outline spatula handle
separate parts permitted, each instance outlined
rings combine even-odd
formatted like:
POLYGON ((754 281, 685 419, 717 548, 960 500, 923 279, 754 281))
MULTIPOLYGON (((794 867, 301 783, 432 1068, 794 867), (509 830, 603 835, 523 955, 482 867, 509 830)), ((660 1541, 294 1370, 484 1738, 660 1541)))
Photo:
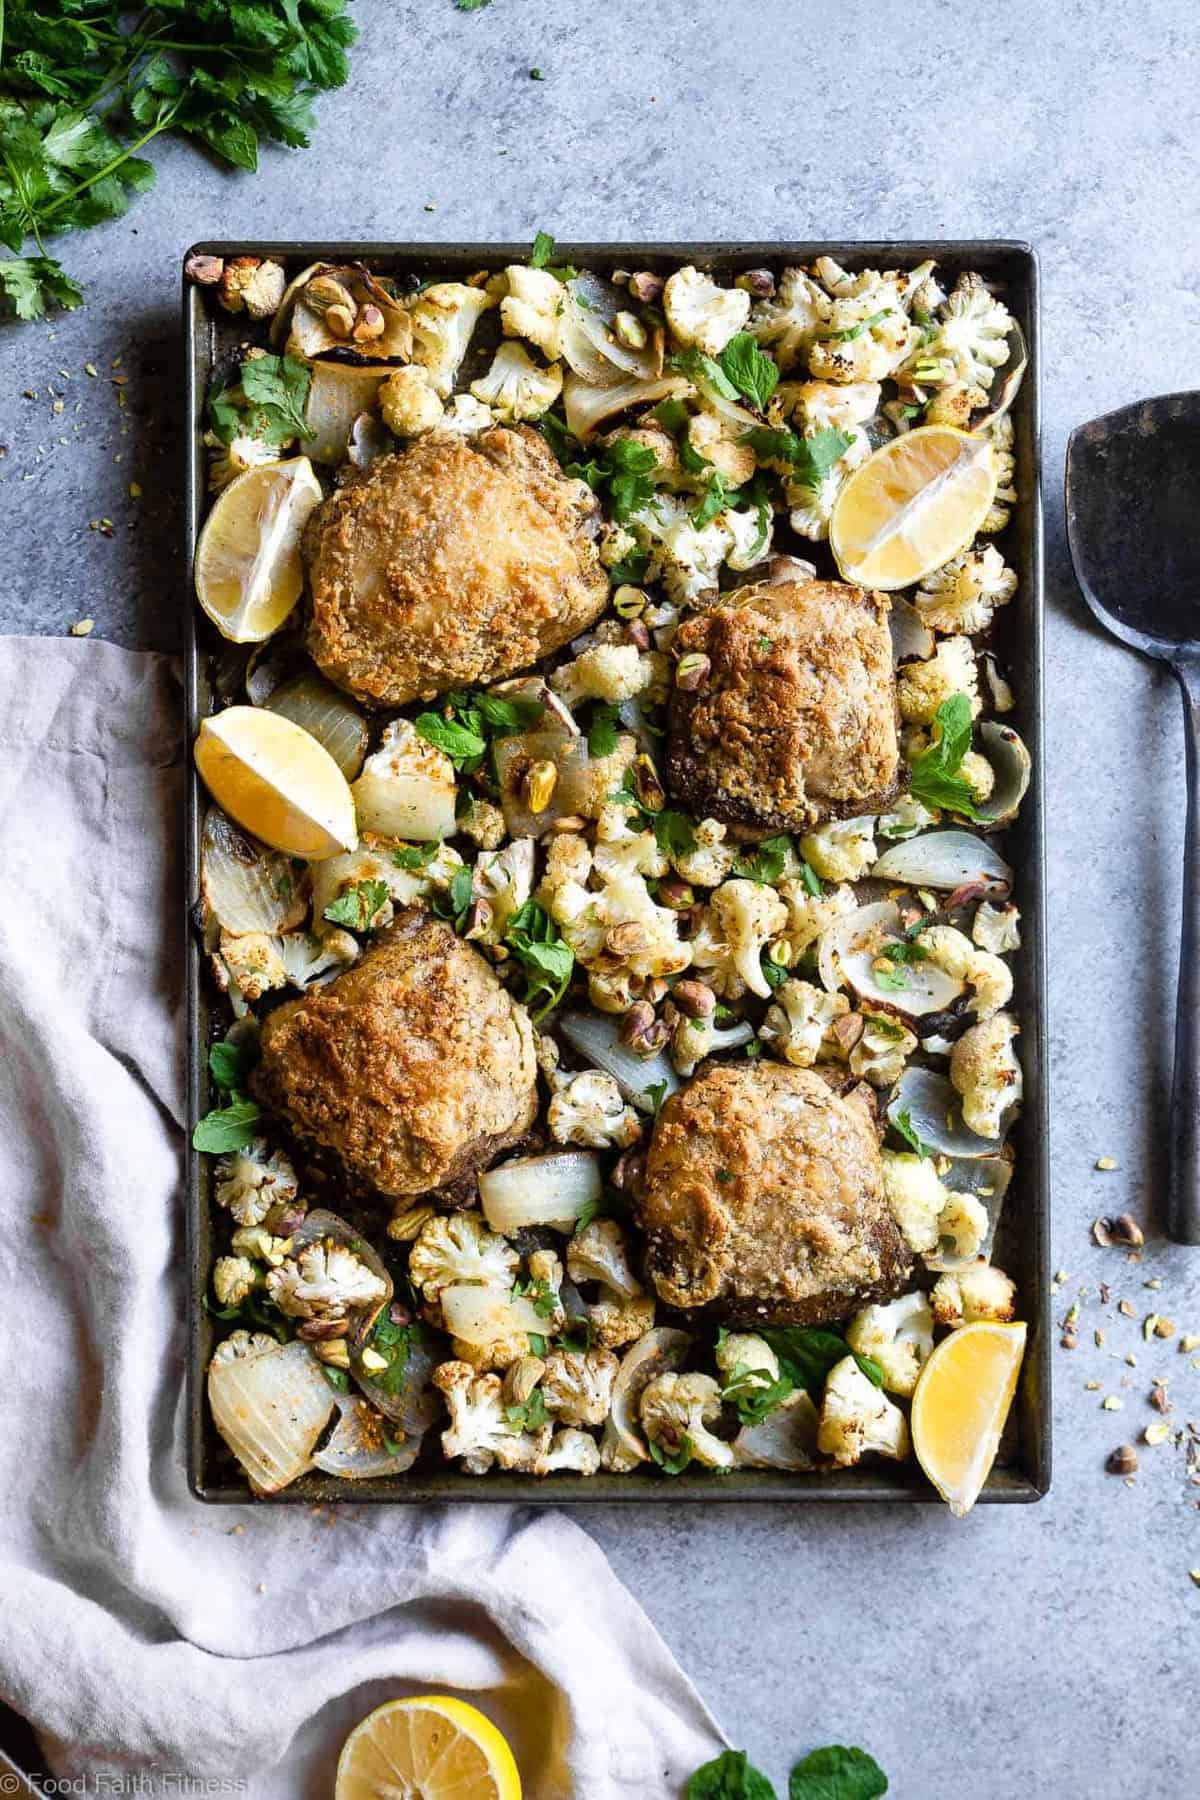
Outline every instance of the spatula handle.
POLYGON ((1200 1244, 1200 661, 1186 660, 1174 666, 1184 695, 1186 754, 1187 813, 1184 849, 1183 907, 1175 1033, 1174 1065, 1169 1125, 1170 1162, 1167 1205, 1167 1232, 1174 1242, 1190 1245, 1200 1244))

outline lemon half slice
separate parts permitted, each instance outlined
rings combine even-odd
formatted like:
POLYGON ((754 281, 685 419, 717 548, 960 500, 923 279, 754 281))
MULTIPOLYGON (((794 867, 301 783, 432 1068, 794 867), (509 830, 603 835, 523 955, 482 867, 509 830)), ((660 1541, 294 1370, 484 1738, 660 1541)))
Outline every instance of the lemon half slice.
POLYGON ((201 531, 195 559, 195 584, 200 606, 226 638, 239 643, 261 641, 278 629, 293 610, 304 588, 299 539, 307 518, 322 499, 322 490, 307 457, 252 468, 238 477, 220 494, 201 531))
POLYGON ((421 1800, 521 1800, 521 1781, 511 1750, 499 1730, 477 1709, 458 1699, 440 1696, 424 1696, 391 1701, 372 1712, 349 1736, 339 1757, 334 1800, 379 1800, 385 1796, 419 1796, 421 1800))
POLYGON ((998 478, 991 439, 941 425, 915 429, 882 445, 846 479, 836 498, 830 525, 830 544, 840 572, 846 580, 887 591, 911 585, 968 547, 991 506, 998 478))
POLYGON ((913 1395, 911 1418, 913 1446, 922 1468, 957 1517, 965 1516, 975 1502, 992 1467, 1016 1387, 1026 1341, 1026 1325, 977 1322, 959 1328, 937 1346, 922 1370, 913 1395))
POLYGON ((250 706, 234 706, 203 721, 195 746, 196 767, 218 806, 247 831, 272 848, 292 856, 318 860, 355 847, 357 837, 354 801, 344 775, 327 751, 308 732, 283 715, 250 706))

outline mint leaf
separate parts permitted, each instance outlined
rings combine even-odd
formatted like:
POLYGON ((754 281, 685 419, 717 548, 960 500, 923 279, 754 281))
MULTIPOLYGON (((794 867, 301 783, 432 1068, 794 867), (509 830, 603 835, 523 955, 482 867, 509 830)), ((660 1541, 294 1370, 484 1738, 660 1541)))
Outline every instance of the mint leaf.
POLYGON ((970 818, 978 817, 971 788, 959 772, 963 759, 972 746, 972 704, 969 695, 959 693, 951 696, 939 706, 935 715, 937 739, 912 763, 910 789, 912 796, 931 808, 947 808, 970 818))
POLYGON ((434 747, 444 752, 459 766, 464 762, 483 755, 486 750, 486 741, 480 733, 453 719, 446 719, 437 713, 427 712, 419 715, 414 723, 417 733, 434 747))
POLYGON ((755 1370, 744 1364, 736 1364, 721 1392, 721 1399, 735 1407, 743 1424, 751 1425, 761 1422, 780 1406, 796 1389, 791 1377, 782 1373, 776 1380, 765 1380, 762 1371, 755 1370))
POLYGON ((776 1353, 780 1361, 781 1373, 786 1373, 797 1387, 805 1389, 816 1403, 820 1400, 829 1370, 851 1352, 841 1335, 820 1328, 810 1327, 762 1328, 759 1333, 776 1353))
POLYGON ((713 1760, 703 1765, 690 1777, 686 1790, 686 1800, 777 1800, 776 1791, 768 1778, 750 1764, 745 1751, 726 1750, 713 1760))
POLYGON ((720 358, 721 369, 734 387, 760 411, 764 410, 779 380, 779 369, 773 360, 761 350, 754 337, 749 332, 741 332, 733 337, 722 352, 720 358))
POLYGON ((739 395, 738 390, 718 362, 694 347, 690 347, 667 358, 668 367, 686 376, 702 389, 706 388, 720 397, 730 401, 738 401, 739 395))
POLYGON ((473 878, 471 869, 465 866, 456 870, 450 882, 446 896, 436 895, 432 903, 434 915, 453 923, 456 932, 462 932, 473 900, 473 878))
POLYGON ((214 1154, 226 1154, 245 1148, 255 1137, 261 1114, 258 1104, 250 1099, 234 1095, 229 1105, 211 1111, 197 1123, 193 1131, 192 1144, 196 1150, 214 1154))
POLYGON ((375 879, 362 881, 348 888, 324 910, 324 918, 331 923, 361 932, 370 930, 371 922, 388 899, 389 890, 386 881, 375 879))
POLYGON ((815 1751, 793 1767, 789 1783, 789 1800, 877 1800, 888 1792, 889 1784, 886 1776, 872 1757, 861 1749, 833 1745, 815 1751))

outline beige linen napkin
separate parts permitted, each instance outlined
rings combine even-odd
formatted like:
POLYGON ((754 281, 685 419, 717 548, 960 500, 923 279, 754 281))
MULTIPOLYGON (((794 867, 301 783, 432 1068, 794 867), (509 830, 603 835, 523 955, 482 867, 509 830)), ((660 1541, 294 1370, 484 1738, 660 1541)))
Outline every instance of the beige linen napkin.
POLYGON ((720 1748, 721 1733, 651 1625, 586 1535, 559 1514, 496 1508, 204 1508, 189 1497, 183 1471, 183 901, 180 883, 182 764, 180 687, 169 661, 92 641, 1 639, 0 650, 0 1309, 6 1353, 0 1378, 0 1693, 38 1728, 60 1775, 155 1774, 153 1791, 180 1792, 179 1776, 222 1778, 265 1800, 328 1795, 341 1736, 371 1705, 400 1692, 450 1688, 478 1696, 511 1738, 532 1800, 675 1796, 688 1772, 720 1748))

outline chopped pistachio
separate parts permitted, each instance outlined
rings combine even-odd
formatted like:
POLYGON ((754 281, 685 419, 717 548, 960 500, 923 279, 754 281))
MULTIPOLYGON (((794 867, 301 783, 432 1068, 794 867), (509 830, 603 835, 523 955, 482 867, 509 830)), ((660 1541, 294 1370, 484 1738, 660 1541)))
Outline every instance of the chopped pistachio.
POLYGON ((1164 1420, 1153 1422, 1145 1427, 1142 1434, 1144 1442, 1148 1445, 1153 1446, 1161 1445, 1171 1437, 1171 1426, 1164 1420))
POLYGON ((1105 1155, 1098 1158, 1095 1165, 1097 1170, 1108 1172, 1116 1169, 1118 1165, 1115 1158, 1105 1155))
POLYGON ((1103 1410, 1114 1411, 1122 1409, 1123 1405, 1123 1400, 1117 1395, 1111 1394, 1106 1396, 1102 1403, 1103 1410))

